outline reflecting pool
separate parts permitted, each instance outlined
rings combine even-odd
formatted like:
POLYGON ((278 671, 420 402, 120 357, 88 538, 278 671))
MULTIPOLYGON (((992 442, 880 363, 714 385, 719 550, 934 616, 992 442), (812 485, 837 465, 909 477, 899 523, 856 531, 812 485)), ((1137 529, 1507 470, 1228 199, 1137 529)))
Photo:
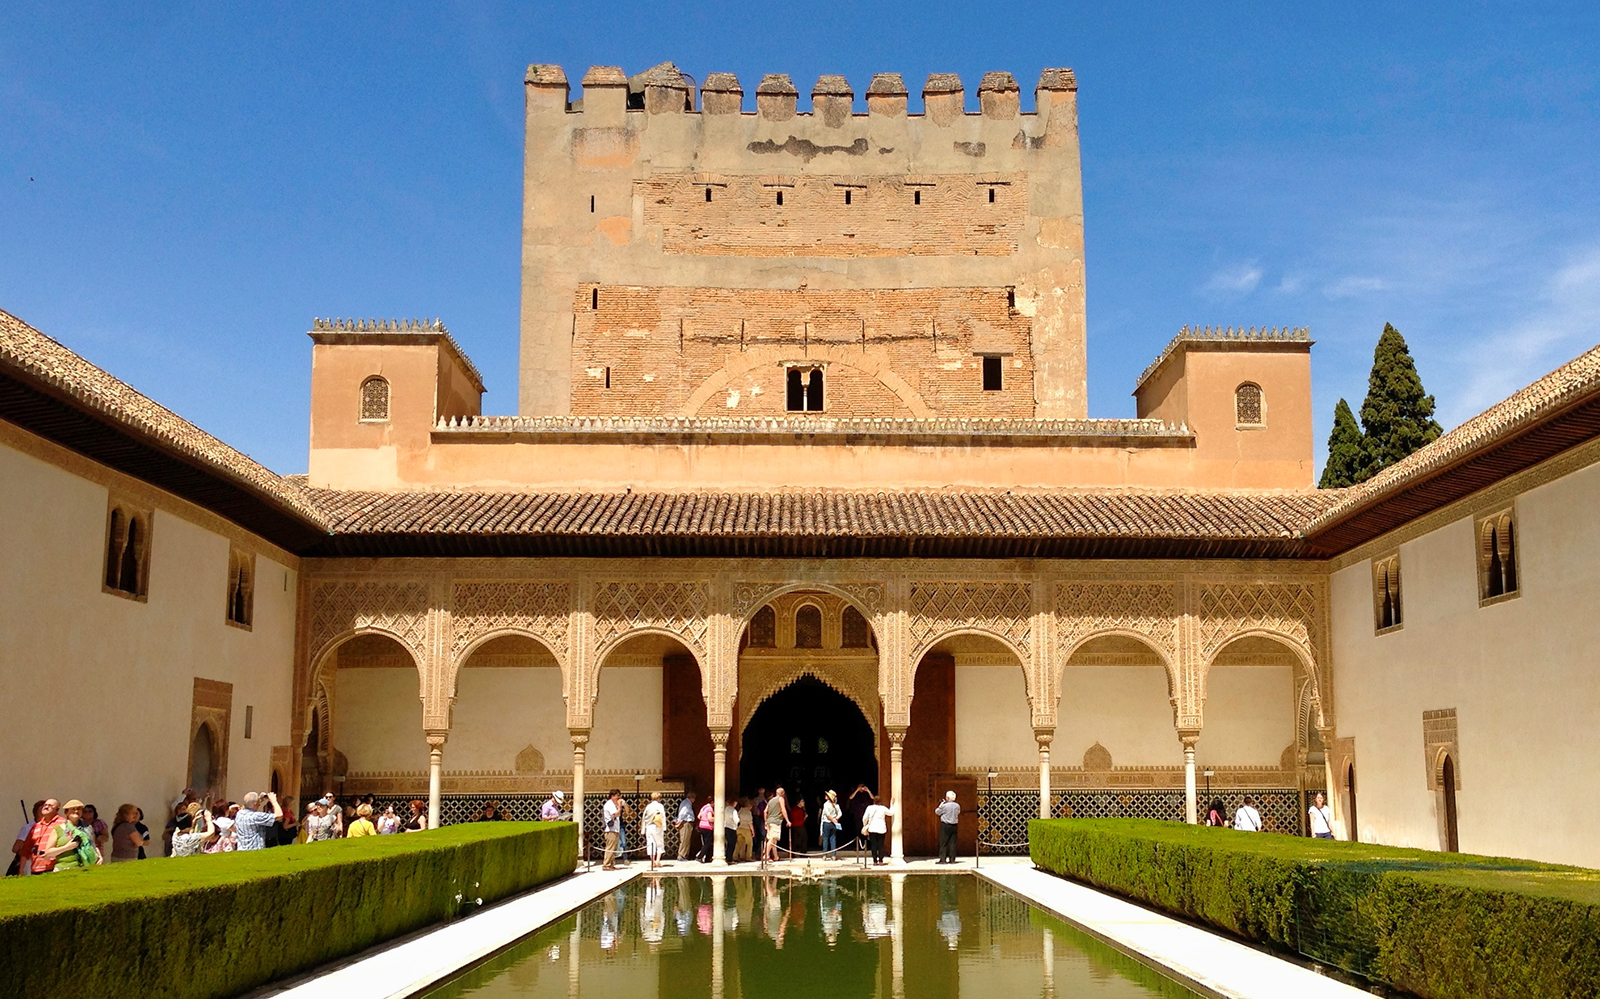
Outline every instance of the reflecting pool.
POLYGON ((714 999, 866 999, 915 999, 1071 997, 1194 997, 1192 992, 1002 890, 967 875, 897 874, 799 879, 751 876, 667 876, 639 878, 431 993, 430 997, 550 997, 714 999))

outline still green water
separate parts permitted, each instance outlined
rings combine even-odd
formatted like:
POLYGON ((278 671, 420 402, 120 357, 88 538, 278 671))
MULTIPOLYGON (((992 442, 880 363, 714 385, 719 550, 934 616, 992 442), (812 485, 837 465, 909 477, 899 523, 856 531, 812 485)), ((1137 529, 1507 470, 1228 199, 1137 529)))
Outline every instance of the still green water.
POLYGON ((859 875, 813 880, 748 876, 665 876, 640 878, 431 993, 431 997, 555 997, 697 999, 866 999, 979 999, 1192 997, 1196 994, 1001 890, 971 876, 918 874, 878 876, 859 875))

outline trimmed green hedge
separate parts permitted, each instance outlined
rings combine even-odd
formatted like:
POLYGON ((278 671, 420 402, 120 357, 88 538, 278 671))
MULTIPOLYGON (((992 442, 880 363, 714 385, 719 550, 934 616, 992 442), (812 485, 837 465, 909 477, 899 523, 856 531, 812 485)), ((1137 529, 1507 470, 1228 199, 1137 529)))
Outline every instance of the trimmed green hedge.
POLYGON ((0 882, 0 996, 103 996, 129 993, 188 999, 226 997, 357 952, 388 939, 449 919, 572 872, 576 855, 576 826, 570 823, 503 822, 459 825, 428 832, 333 841, 250 852, 126 863, 0 882))
POLYGON ((1030 821, 1030 856, 1038 867, 1282 950, 1294 951, 1430 999, 1562 999, 1600 996, 1600 871, 1515 860, 1250 833, 1146 820, 1055 819, 1030 821))

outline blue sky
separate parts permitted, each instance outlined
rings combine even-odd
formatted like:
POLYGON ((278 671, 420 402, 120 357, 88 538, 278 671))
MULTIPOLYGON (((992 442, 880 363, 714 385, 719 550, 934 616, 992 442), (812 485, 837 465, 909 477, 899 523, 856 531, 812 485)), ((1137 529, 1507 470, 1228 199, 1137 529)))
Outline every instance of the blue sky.
POLYGON ((917 4, 789 5, 375 4, 334 11, 285 4, 4 5, 0 32, 0 305, 280 472, 305 470, 310 321, 313 316, 441 316, 487 376, 487 412, 512 412, 516 397, 522 74, 528 62, 560 62, 575 79, 588 64, 620 64, 632 72, 669 58, 696 77, 727 69, 752 88, 763 72, 789 72, 804 93, 820 73, 845 73, 860 95, 872 72, 901 71, 914 92, 929 72, 959 71, 973 94, 982 71, 1011 70, 1029 93, 1041 67, 1067 65, 1078 71, 1085 183, 1091 415, 1131 416, 1133 379, 1182 324, 1311 326, 1319 452, 1338 396, 1359 404, 1376 337, 1387 320, 1404 332, 1449 427, 1600 340, 1600 4, 1433 4, 917 4))

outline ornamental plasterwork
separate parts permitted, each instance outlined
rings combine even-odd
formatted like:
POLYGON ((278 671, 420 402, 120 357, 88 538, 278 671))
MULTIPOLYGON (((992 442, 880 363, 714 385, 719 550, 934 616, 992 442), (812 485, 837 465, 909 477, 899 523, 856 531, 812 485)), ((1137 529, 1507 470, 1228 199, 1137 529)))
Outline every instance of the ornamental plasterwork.
POLYGON ((309 646, 312 664, 318 663, 336 638, 355 631, 367 629, 389 632, 405 644, 420 667, 427 665, 429 586, 423 581, 362 581, 345 580, 320 582, 313 585, 310 600, 309 646))
POLYGON ((1209 663, 1218 651, 1237 636, 1253 631, 1269 632, 1297 643, 1301 651, 1312 655, 1316 646, 1317 599, 1312 586, 1300 583, 1239 582, 1235 583, 1200 583, 1195 586, 1200 662, 1209 663))
POLYGON ((1147 640, 1169 663, 1174 660, 1178 642, 1176 584, 1169 582, 1063 582, 1056 588, 1057 646, 1060 658, 1059 669, 1083 641, 1097 634, 1120 632, 1137 635, 1147 640))
POLYGON ((571 602, 571 584, 564 581, 526 581, 496 580, 490 581, 458 582, 454 585, 452 653, 451 660, 459 670, 464 652, 482 637, 498 632, 521 632, 536 635, 563 667, 566 663, 571 602))
POLYGON ((645 629, 657 629, 679 636, 700 661, 704 662, 711 609, 709 585, 706 581, 642 581, 608 580, 596 583, 592 605, 594 621, 594 647, 597 651, 609 647, 617 638, 630 632, 645 629))
POLYGON ((979 631, 1003 638, 1017 650, 1026 665, 1030 659, 1030 637, 1033 609, 1030 585, 1022 582, 940 581, 938 582, 910 582, 908 627, 913 663, 945 634, 961 631, 979 631))
POLYGON ((878 663, 876 657, 866 654, 846 658, 835 655, 808 657, 796 654, 805 650, 782 650, 782 655, 748 655, 741 657, 739 668, 739 691, 737 729, 742 732, 762 703, 800 678, 811 677, 850 699, 861 711, 876 739, 880 709, 878 690, 878 663))

